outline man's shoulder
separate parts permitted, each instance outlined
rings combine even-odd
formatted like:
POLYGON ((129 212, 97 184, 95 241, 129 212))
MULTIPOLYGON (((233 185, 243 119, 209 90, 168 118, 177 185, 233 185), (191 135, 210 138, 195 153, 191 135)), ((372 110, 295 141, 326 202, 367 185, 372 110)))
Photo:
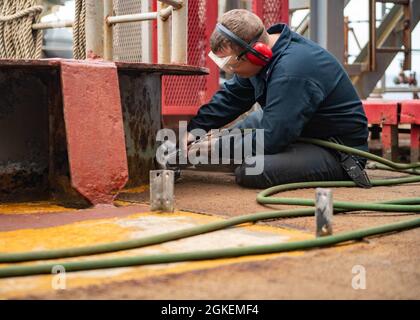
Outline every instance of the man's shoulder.
POLYGON ((345 74, 344 70, 336 58, 326 50, 318 45, 307 39, 302 40, 300 38, 296 41, 292 41, 283 54, 275 59, 269 70, 267 80, 280 79, 278 78, 291 77, 296 78, 313 83, 322 88, 325 92, 329 91, 328 88, 335 84, 345 74))
POLYGON ((312 72, 307 70, 303 67, 294 66, 286 65, 281 61, 274 66, 267 75, 267 84, 269 88, 271 84, 272 85, 278 83, 284 84, 287 83, 292 86, 298 83, 300 83, 309 89, 315 87, 322 88, 322 82, 318 78, 316 72, 312 72))

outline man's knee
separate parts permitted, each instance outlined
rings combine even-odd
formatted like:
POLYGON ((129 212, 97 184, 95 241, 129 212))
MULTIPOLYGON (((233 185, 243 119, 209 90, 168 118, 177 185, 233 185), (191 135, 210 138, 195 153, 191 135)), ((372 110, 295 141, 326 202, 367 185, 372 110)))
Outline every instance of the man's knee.
POLYGON ((246 160, 241 166, 237 167, 235 171, 236 183, 244 187, 253 188, 267 188, 276 185, 286 183, 288 182, 288 176, 286 168, 289 163, 288 161, 284 161, 284 157, 280 154, 276 155, 260 155, 248 158, 246 160))
POLYGON ((296 144, 291 146, 282 153, 257 157, 252 157, 253 164, 244 163, 235 169, 236 181, 241 186, 252 188, 266 188, 278 185, 297 182, 313 181, 346 180, 346 175, 340 164, 333 155, 329 151, 319 147, 311 145, 296 144))
POLYGON ((266 188, 272 186, 272 184, 269 180, 264 171, 258 174, 254 174, 250 172, 251 166, 245 163, 235 169, 235 173, 236 183, 244 187, 253 188, 266 188))

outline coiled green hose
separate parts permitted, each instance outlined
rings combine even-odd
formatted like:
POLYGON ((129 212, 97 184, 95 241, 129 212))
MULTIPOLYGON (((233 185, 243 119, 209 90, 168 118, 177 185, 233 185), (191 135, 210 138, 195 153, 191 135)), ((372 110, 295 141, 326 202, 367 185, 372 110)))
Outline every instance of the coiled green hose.
MULTIPOLYGON (((369 236, 413 228, 420 226, 420 217, 410 220, 364 229, 309 240, 276 244, 214 250, 132 257, 103 259, 99 260, 68 262, 59 262, 35 265, 16 265, 0 268, 0 278, 4 277, 25 276, 39 274, 49 274, 54 266, 59 265, 63 266, 66 272, 140 265, 212 259, 297 250, 302 250, 316 247, 327 246, 347 241, 356 240, 369 236)), ((315 208, 263 212, 240 216, 226 220, 195 227, 143 238, 84 247, 32 252, 0 254, 0 263, 6 263, 63 258, 111 252, 143 247, 210 232, 237 225, 269 219, 308 216, 314 215, 315 208)), ((278 192, 303 188, 328 187, 352 187, 357 185, 351 181, 323 181, 319 182, 293 183, 268 188, 257 195, 257 202, 264 204, 289 204, 307 206, 314 206, 314 201, 309 199, 278 198, 269 196, 278 192)), ((420 212, 420 198, 404 199, 374 203, 362 203, 334 201, 334 212, 339 213, 359 210, 397 212, 420 212)), ((389 169, 414 175, 419 175, 420 163, 408 164, 395 163, 372 154, 344 146, 321 140, 301 138, 300 141, 316 144, 325 147, 332 148, 369 159, 383 164, 382 169, 389 169)), ((420 176, 409 176, 407 177, 372 181, 373 186, 386 186, 410 183, 420 182, 420 176)))

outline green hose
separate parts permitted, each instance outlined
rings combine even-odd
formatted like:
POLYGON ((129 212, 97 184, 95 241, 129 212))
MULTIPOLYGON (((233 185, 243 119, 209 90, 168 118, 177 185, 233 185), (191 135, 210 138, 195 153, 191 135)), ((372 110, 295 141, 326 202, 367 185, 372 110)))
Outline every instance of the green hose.
POLYGON ((223 249, 191 252, 164 254, 132 257, 114 258, 99 260, 43 264, 39 265, 6 267, 0 269, 0 278, 4 277, 25 276, 39 274, 51 274, 51 270, 58 264, 65 268, 65 272, 133 266, 179 262, 238 257, 248 255, 266 254, 313 248, 325 246, 330 246, 334 244, 355 240, 374 235, 392 232, 419 227, 420 225, 420 218, 395 223, 343 233, 336 235, 317 238, 312 240, 298 241, 276 244, 229 248, 223 249))
MULTIPOLYGON (((0 254, 0 263, 5 263, 64 258, 113 252, 149 246, 206 233, 246 223, 251 223, 264 220, 314 215, 315 209, 312 208, 308 209, 299 209, 265 212, 240 216, 199 226, 156 235, 143 238, 102 244, 91 246, 19 253, 0 254)), ((354 182, 348 181, 339 181, 335 182, 316 182, 288 184, 267 189, 258 194, 257 201, 266 204, 288 204, 310 206, 315 206, 314 200, 306 199, 278 198, 270 198, 266 195, 283 191, 297 189, 305 187, 344 187, 355 186, 354 182), (282 187, 282 191, 274 189, 282 187)), ((347 209, 341 211, 368 210, 377 211, 380 205, 381 211, 390 211, 413 212, 420 211, 420 202, 420 198, 410 198, 371 204, 343 202, 334 201, 334 207, 336 212, 340 209, 347 209)), ((412 177, 394 179, 373 181, 377 186, 384 185, 392 185, 404 183, 418 182, 419 178, 413 181, 412 177)))
POLYGON ((351 154, 360 156, 370 160, 378 162, 386 165, 392 168, 402 170, 406 169, 419 168, 420 170, 420 162, 412 163, 408 164, 396 163, 373 154, 353 148, 338 144, 322 140, 309 138, 299 138, 298 141, 303 142, 310 143, 321 146, 341 151, 351 154))
MULTIPOLYGON (((328 246, 342 242, 359 239, 369 236, 412 228, 420 227, 420 218, 365 229, 361 229, 336 235, 309 240, 277 244, 215 250, 133 257, 74 262, 58 262, 49 264, 14 266, 0 268, 0 278, 5 277, 22 276, 51 273, 52 268, 57 265, 61 265, 65 268, 66 272, 75 271, 151 264, 222 258, 296 250, 300 250, 324 246, 328 246)), ((119 251, 143 247, 193 236, 218 230, 236 225, 270 219, 307 216, 314 216, 315 208, 263 212, 241 216, 218 222, 139 239, 75 248, 70 248, 46 251, 0 254, 0 263, 18 262, 72 257, 119 251)), ((314 201, 309 199, 278 198, 269 196, 276 193, 303 188, 326 187, 355 187, 355 183, 351 181, 323 181, 319 182, 294 183, 272 187, 260 192, 257 197, 258 202, 264 204, 288 204, 308 206, 314 206, 314 201)), ((358 210, 396 212, 420 212, 420 198, 411 198, 375 203, 361 203, 334 201, 334 213, 348 212, 358 210)), ((386 166, 380 169, 390 168, 396 171, 412 174, 418 174, 415 168, 420 168, 420 163, 408 164, 395 163, 372 154, 355 149, 325 141, 313 139, 299 139, 302 141, 332 148, 380 162, 386 166)), ((373 186, 384 186, 420 182, 420 177, 415 176, 372 181, 373 186)))

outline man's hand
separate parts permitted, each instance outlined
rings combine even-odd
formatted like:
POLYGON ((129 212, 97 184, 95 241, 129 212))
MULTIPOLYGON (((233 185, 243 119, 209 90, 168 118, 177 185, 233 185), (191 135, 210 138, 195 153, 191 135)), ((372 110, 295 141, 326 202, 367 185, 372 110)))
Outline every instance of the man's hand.
POLYGON ((180 150, 182 150, 183 154, 189 158, 194 158, 198 156, 199 150, 206 151, 208 156, 210 156, 214 149, 219 138, 217 134, 214 136, 211 131, 204 136, 200 139, 200 142, 195 142, 196 138, 192 133, 187 132, 181 137, 180 146, 180 150))
POLYGON ((195 141, 195 137, 190 133, 189 132, 185 132, 185 133, 181 138, 180 145, 180 149, 184 155, 187 155, 188 149, 188 144, 192 142, 193 141, 195 141))
POLYGON ((188 154, 197 154, 195 153, 199 150, 207 150, 209 153, 211 150, 211 140, 207 139, 206 140, 196 143, 192 144, 188 149, 188 154))
POLYGON ((213 151, 213 150, 218 139, 218 137, 214 137, 209 133, 208 135, 207 133, 207 138, 202 141, 197 143, 194 143, 188 147, 188 156, 191 157, 196 157, 199 151, 199 150, 206 151, 208 156, 210 156, 213 151))

